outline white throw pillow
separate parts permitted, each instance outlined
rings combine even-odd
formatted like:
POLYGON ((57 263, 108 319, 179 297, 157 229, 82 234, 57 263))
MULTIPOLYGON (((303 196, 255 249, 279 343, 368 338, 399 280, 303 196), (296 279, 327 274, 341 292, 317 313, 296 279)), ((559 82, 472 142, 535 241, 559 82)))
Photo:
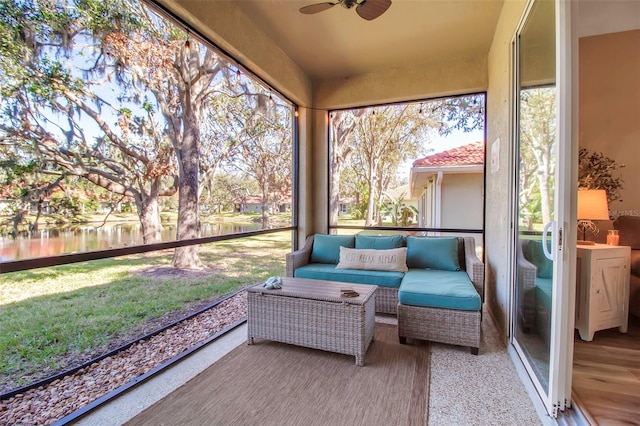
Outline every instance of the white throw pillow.
POLYGON ((406 260, 407 248, 403 247, 399 248, 382 250, 374 249, 353 249, 340 246, 339 262, 335 269, 346 269, 369 270, 387 271, 404 272, 408 271, 406 260))

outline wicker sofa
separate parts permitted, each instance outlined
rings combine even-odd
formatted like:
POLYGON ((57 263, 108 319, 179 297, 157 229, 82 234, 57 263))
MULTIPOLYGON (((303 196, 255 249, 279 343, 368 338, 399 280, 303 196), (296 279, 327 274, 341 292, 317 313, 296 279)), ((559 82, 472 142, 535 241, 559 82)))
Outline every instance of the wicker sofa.
POLYGON ((480 339, 480 326, 484 287, 484 266, 475 253, 475 239, 468 237, 420 237, 386 236, 375 237, 358 235, 354 236, 336 236, 317 234, 307 238, 304 247, 286 255, 286 276, 363 284, 377 285, 376 296, 376 312, 398 314, 398 330, 401 343, 405 343, 407 338, 427 340, 470 347, 472 353, 478 354, 480 339), (389 250, 398 247, 406 247, 406 268, 404 272, 400 270, 388 271, 360 269, 342 269, 337 266, 340 262, 340 247, 366 250, 370 249, 389 250))

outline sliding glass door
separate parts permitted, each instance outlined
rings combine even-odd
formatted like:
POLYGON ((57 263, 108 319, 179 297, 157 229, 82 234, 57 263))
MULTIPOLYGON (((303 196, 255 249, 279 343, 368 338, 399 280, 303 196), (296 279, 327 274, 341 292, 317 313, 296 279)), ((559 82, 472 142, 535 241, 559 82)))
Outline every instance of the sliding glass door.
POLYGON ((514 142, 514 257, 511 320, 511 341, 549 414, 555 417, 569 398, 566 391, 567 352, 571 352, 565 337, 572 325, 568 324, 567 305, 571 291, 562 285, 571 263, 565 246, 565 233, 569 208, 570 185, 565 185, 569 178, 566 159, 570 157, 570 134, 565 123, 559 121, 559 111, 563 109, 565 82, 558 59, 558 13, 565 14, 554 1, 535 0, 531 2, 514 40, 514 142))

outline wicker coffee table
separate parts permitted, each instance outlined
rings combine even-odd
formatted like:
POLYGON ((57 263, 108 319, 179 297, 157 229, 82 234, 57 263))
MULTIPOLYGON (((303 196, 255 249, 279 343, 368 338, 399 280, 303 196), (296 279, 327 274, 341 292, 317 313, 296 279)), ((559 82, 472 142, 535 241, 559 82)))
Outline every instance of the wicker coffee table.
POLYGON ((248 288, 248 344, 254 344, 254 338, 260 338, 317 349, 356 356, 356 365, 362 366, 364 362, 364 355, 374 337, 375 313, 375 292, 377 286, 284 277, 282 289, 265 289, 261 284, 248 288), (346 287, 360 294, 356 297, 342 297, 341 292, 346 287))

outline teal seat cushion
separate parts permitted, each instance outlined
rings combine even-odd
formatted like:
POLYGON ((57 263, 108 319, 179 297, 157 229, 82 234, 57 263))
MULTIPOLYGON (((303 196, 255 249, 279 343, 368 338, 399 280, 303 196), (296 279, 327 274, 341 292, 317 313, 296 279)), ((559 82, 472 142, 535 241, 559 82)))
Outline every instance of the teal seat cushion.
POLYGON ((400 287, 398 295, 399 302, 405 305, 473 311, 480 311, 482 303, 481 299, 465 271, 451 271, 433 270, 411 269, 405 274, 400 287))
POLYGON ((367 284, 395 288, 399 287, 404 275, 402 272, 362 270, 338 269, 334 268, 337 265, 312 263, 300 267, 295 270, 294 276, 298 278, 318 279, 321 280, 345 282, 360 284, 367 284))
POLYGON ((408 268, 414 268, 429 269, 449 271, 459 271, 460 269, 458 254, 458 238, 454 237, 417 237, 409 236, 406 241, 407 249, 407 264, 408 268))
POLYGON ((340 246, 351 248, 355 248, 355 239, 353 235, 337 235, 315 234, 314 237, 312 250, 310 258, 310 263, 336 264, 339 262, 340 250, 340 246))
POLYGON ((537 277, 542 278, 552 278, 553 272, 553 262, 545 256, 543 251, 542 242, 539 240, 530 240, 528 243, 529 254, 531 263, 536 266, 537 270, 537 277))
POLYGON ((400 248, 404 246, 403 235, 385 236, 374 236, 357 234, 355 237, 355 249, 376 249, 383 250, 396 248, 400 248))
POLYGON ((537 278, 535 281, 535 289, 536 301, 539 307, 541 305, 547 312, 551 313, 552 309, 552 278, 537 278))

